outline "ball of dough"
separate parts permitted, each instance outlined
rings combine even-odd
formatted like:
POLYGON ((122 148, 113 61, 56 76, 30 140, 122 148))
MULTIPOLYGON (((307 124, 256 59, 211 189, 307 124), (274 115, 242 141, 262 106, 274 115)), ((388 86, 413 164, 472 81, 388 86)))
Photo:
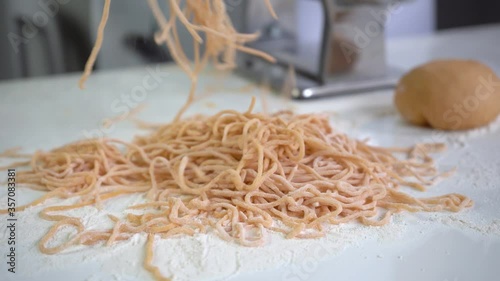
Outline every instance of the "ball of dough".
POLYGON ((479 62, 467 60, 439 60, 417 67, 402 77, 397 86, 395 96, 395 102, 399 111, 404 118, 413 124, 425 126, 429 125, 434 128, 445 130, 464 130, 479 127, 487 124, 494 120, 500 113, 500 80, 491 68, 479 62))

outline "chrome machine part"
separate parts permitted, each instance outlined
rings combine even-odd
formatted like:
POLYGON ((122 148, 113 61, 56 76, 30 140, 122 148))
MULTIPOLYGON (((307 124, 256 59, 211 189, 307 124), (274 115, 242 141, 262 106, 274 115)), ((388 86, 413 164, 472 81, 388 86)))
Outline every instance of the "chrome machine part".
POLYGON ((273 0, 272 2, 280 18, 277 22, 266 11, 263 1, 246 1, 233 9, 243 9, 233 18, 245 32, 261 32, 261 38, 249 46, 266 52, 277 58, 277 64, 271 64, 259 58, 243 54, 238 57, 238 72, 255 80, 269 84, 278 90, 282 87, 287 77, 287 69, 292 66, 296 73, 296 88, 292 91, 291 96, 299 99, 319 97, 354 92, 360 92, 393 87, 399 78, 399 72, 388 68, 386 64, 385 45, 385 23, 388 17, 399 8, 400 2, 393 0, 273 0))

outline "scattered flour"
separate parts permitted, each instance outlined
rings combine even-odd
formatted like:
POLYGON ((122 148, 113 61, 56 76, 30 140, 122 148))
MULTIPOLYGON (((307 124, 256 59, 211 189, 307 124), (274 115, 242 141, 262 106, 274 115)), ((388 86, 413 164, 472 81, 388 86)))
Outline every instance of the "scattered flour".
MULTIPOLYGON (((440 213, 424 215, 417 217, 407 214, 395 215, 391 224, 381 227, 368 227, 355 224, 332 226, 325 237, 318 239, 285 239, 281 234, 268 233, 266 246, 258 248, 249 248, 224 241, 212 233, 155 240, 154 262, 165 276, 172 276, 174 280, 215 280, 226 279, 238 274, 259 271, 298 264, 311 257, 318 260, 337 255, 349 247, 359 247, 370 241, 385 243, 400 239, 410 227, 417 225, 422 233, 431 231, 434 226, 446 224, 453 227, 486 235, 500 236, 500 219, 489 221, 474 216, 472 211, 461 214, 440 213)), ((49 276, 55 272, 75 268, 86 265, 96 268, 98 273, 90 273, 83 280, 93 281, 100 280, 150 280, 151 276, 143 269, 144 247, 146 240, 145 235, 137 234, 127 241, 116 243, 109 247, 98 245, 90 247, 82 246, 74 247, 60 254, 50 256, 41 254, 37 247, 38 241, 53 223, 38 218, 38 213, 43 207, 38 205, 18 214, 18 224, 19 258, 22 259, 17 277, 49 276), (109 274, 103 276, 102 272, 109 274)), ((143 199, 138 195, 131 195, 106 204, 102 211, 90 206, 66 213, 81 219, 85 226, 91 229, 105 229, 112 225, 106 214, 112 213, 117 215, 129 205, 140 203, 143 199)), ((71 236, 70 227, 52 243, 57 244, 71 236)), ((3 242, 7 235, 5 231, 0 235, 3 242)), ((70 204, 74 200, 64 200, 62 204, 70 204)), ((383 258, 383 254, 378 254, 377 258, 383 258)))
POLYGON ((490 134, 497 132, 500 127, 500 116, 489 124, 485 126, 474 129, 464 131, 452 132, 440 132, 436 133, 443 136, 446 143, 457 146, 462 147, 466 146, 468 143, 468 141, 490 134))

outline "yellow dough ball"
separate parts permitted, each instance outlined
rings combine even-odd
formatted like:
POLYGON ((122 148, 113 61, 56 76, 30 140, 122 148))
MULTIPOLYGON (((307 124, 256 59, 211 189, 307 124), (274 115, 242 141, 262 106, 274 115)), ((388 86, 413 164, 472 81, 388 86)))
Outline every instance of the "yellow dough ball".
POLYGON ((402 77, 397 86, 395 96, 396 107, 405 119, 414 124, 424 126, 429 125, 434 128, 445 130, 464 130, 479 127, 487 124, 494 120, 500 113, 500 80, 491 68, 477 61, 463 60, 439 60, 417 67, 402 77))

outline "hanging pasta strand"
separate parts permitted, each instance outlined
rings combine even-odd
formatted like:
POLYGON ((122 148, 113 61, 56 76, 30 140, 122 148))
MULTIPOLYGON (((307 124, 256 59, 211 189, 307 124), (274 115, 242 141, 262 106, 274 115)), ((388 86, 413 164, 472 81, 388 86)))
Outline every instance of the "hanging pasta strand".
POLYGON ((81 77, 79 83, 79 88, 84 89, 86 81, 91 74, 98 55, 102 46, 104 38, 104 31, 109 17, 111 2, 111 0, 105 0, 101 21, 99 25, 95 44, 93 48, 85 66, 84 72, 81 77))

